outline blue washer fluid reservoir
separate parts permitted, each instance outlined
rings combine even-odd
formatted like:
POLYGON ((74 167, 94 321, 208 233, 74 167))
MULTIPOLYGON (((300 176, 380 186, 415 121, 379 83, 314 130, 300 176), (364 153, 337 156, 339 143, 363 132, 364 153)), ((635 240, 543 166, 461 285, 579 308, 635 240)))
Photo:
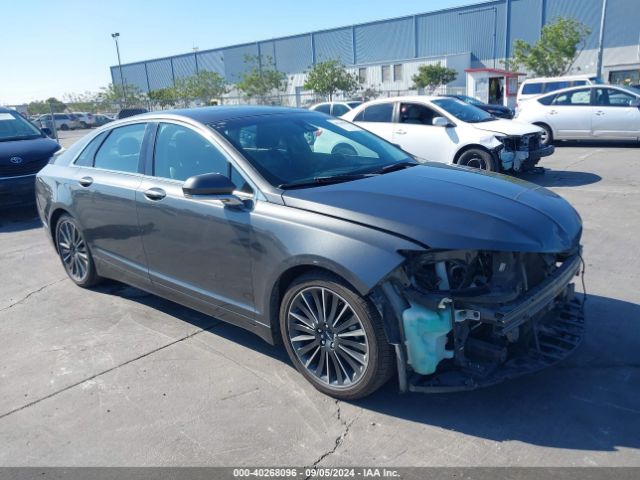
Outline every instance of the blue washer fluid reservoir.
POLYGON ((434 373, 438 364, 444 359, 454 358, 454 351, 444 349, 447 342, 447 335, 452 329, 452 309, 449 303, 444 304, 442 309, 432 310, 420 305, 410 302, 411 307, 405 310, 402 315, 408 355, 408 362, 416 373, 426 375, 434 373))

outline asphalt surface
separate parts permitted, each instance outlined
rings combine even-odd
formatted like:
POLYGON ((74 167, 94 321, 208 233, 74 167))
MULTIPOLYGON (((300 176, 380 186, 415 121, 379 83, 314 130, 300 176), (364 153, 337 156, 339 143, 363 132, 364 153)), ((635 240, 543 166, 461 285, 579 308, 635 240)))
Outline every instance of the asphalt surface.
MULTIPOLYGON (((637 145, 563 144, 543 164, 550 169, 545 175, 530 174, 525 177, 562 195, 576 207, 584 221, 588 332, 584 343, 570 359, 545 371, 485 390, 445 395, 399 394, 393 381, 372 397, 355 403, 338 402, 315 391, 290 365, 285 353, 246 332, 172 303, 113 282, 92 291, 75 287, 67 277, 31 208, 0 214, 0 466, 227 466, 250 465, 511 466, 640 466, 640 253, 640 149, 637 145)), ((80 133, 69 131, 61 140, 68 144, 80 133)))

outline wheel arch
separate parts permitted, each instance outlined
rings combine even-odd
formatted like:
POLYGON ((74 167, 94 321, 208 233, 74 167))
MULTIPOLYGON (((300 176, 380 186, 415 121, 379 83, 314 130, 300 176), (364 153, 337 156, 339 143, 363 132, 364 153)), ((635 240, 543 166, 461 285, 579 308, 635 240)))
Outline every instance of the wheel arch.
POLYGON ((58 223, 62 215, 66 214, 71 215, 67 209, 60 207, 56 207, 52 212, 49 218, 49 233, 53 242, 56 252, 58 251, 57 244, 55 240, 55 231, 58 223))

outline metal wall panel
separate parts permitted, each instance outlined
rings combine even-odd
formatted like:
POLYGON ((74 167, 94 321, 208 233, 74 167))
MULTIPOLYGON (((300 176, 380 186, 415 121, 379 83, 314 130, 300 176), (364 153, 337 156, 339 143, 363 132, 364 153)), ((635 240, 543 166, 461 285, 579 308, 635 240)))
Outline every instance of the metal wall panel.
POLYGON ((509 55, 512 51, 513 40, 520 39, 532 44, 536 42, 540 36, 540 32, 542 13, 542 0, 511 0, 510 23, 510 36, 508 48, 509 55))
POLYGON ((223 49, 223 55, 225 70, 225 76, 228 82, 234 83, 240 80, 243 73, 251 67, 245 63, 245 56, 258 56, 257 44, 250 44, 233 47, 223 49))
POLYGON ((277 66, 280 71, 287 73, 297 73, 305 71, 312 65, 311 35, 304 35, 302 36, 288 38, 275 41, 275 52, 277 60, 277 66))
POLYGON ((314 38, 316 53, 316 62, 320 62, 330 60, 337 59, 346 65, 353 64, 352 29, 350 27, 340 29, 316 33, 313 34, 314 38))
POLYGON ((147 71, 149 79, 149 87, 151 91, 174 86, 171 63, 168 58, 147 62, 147 71))
POLYGON ((495 53, 499 59, 504 51, 504 2, 493 2, 475 6, 471 8, 467 7, 432 13, 418 16, 417 25, 418 57, 429 57, 471 52, 475 59, 484 60, 492 59, 495 53))
POLYGON ((126 85, 133 85, 138 88, 142 92, 147 92, 147 80, 144 63, 138 63, 136 64, 123 65, 122 70, 122 76, 124 77, 124 81, 126 85))
POLYGON ((259 45, 261 60, 265 66, 268 65, 269 59, 277 65, 277 59, 275 53, 275 47, 273 41, 267 41, 263 42, 260 42, 259 45))
POLYGON ((119 66, 114 66, 110 67, 112 82, 113 85, 120 85, 121 83, 120 71, 119 66))
POLYGON ((208 50, 208 51, 197 52, 198 66, 199 71, 209 71, 216 72, 223 76, 225 75, 224 62, 223 58, 222 51, 218 50, 208 50))
POLYGON ((176 79, 188 77, 192 76, 196 74, 196 69, 195 54, 187 54, 187 55, 172 57, 174 73, 176 79))
POLYGON ((608 0, 605 22, 605 26, 604 47, 616 47, 636 45, 640 45, 640 2, 637 0, 608 0))
POLYGON ((406 59, 414 57, 414 37, 413 33, 414 23, 413 17, 396 20, 374 23, 355 27, 356 53, 356 63, 365 63, 383 61, 397 59, 406 59))
MULTIPOLYGON (((597 48, 598 39, 600 27, 600 22, 602 7, 602 0, 547 0, 547 8, 546 23, 552 23, 558 16, 571 17, 585 24, 591 31, 591 33, 586 41, 585 49, 597 48)), ((637 23, 636 25, 636 33, 637 31, 637 23)))

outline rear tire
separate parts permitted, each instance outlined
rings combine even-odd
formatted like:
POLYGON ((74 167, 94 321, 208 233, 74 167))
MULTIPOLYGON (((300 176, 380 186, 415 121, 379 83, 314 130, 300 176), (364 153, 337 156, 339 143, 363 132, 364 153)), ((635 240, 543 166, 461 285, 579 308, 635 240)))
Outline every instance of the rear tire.
POLYGON ((535 125, 543 129, 545 131, 544 132, 541 136, 540 143, 543 145, 549 145, 553 143, 553 134, 550 127, 548 125, 541 123, 536 123, 535 125))
POLYGON ((62 124, 60 128, 62 131, 66 131, 69 130, 69 126, 66 124, 62 124))
POLYGON ((56 247, 61 261, 69 278, 77 285, 84 288, 88 288, 94 286, 101 280, 97 273, 93 259, 90 251, 80 227, 74 218, 67 214, 63 214, 59 219, 56 225, 55 234, 55 239, 56 247))
POLYGON ((487 171, 497 171, 494 160, 490 153, 484 150, 473 148, 462 153, 458 159, 457 164, 460 165, 487 171))
POLYGON ((285 293, 280 306, 280 330, 287 353, 298 371, 319 391, 341 400, 354 400, 371 394, 387 382, 394 373, 394 352, 385 335, 381 318, 373 305, 339 277, 322 271, 315 271, 303 275, 294 281, 285 293))

